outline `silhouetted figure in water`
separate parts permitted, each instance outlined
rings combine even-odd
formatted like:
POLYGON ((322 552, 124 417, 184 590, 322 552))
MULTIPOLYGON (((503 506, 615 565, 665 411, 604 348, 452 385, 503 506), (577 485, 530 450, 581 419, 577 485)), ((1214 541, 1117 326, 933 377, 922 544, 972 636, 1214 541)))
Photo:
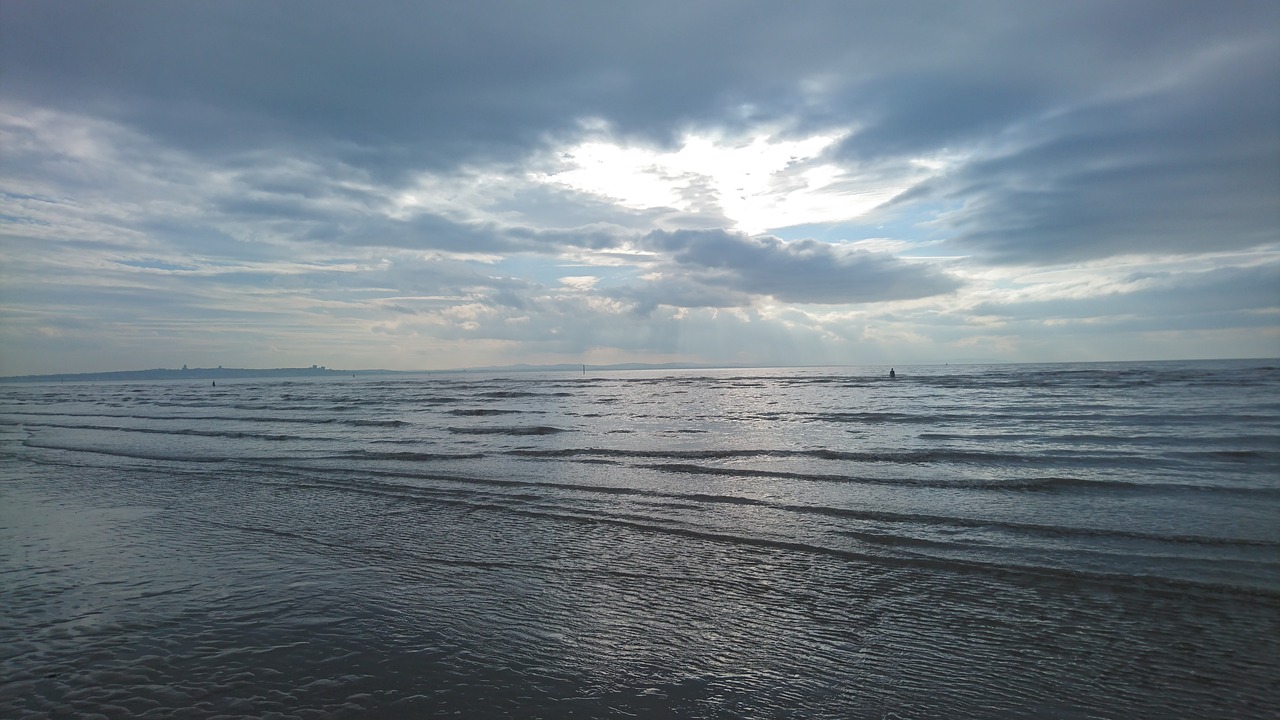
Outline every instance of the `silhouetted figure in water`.
POLYGON ((216 380, 212 382, 212 386, 215 387, 216 387, 216 380))
POLYGON ((892 367, 889 374, 889 376, 892 380, 896 378, 896 374, 894 369, 892 367))

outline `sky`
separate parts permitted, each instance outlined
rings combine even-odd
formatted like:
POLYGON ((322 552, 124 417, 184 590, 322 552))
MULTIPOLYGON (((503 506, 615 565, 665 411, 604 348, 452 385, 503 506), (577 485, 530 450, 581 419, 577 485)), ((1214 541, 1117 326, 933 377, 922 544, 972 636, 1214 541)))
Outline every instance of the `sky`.
POLYGON ((656 362, 791 365, 1086 361, 1280 356, 1280 3, 1237 1, 906 2, 705 0, 392 2, 315 0, 187 2, 4 0, 0 4, 0 375, 66 373, 183 366, 439 369, 511 364, 656 362))

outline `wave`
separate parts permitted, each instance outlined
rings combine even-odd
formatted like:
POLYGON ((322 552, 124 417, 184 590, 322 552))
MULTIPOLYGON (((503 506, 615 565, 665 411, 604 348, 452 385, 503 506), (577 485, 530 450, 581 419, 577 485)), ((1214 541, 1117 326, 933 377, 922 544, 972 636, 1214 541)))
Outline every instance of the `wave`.
POLYGON ((561 428, 550 426, 506 426, 502 427, 448 427, 447 429, 450 433, 466 435, 500 435, 523 436, 535 436, 556 434, 568 431, 561 428))
POLYGON ((757 448, 749 449, 658 450, 595 448, 563 448, 550 450, 524 449, 509 451, 514 455, 539 458, 560 458, 578 456, 590 456, 636 458, 713 459, 723 459, 769 457, 785 458, 802 457, 836 460, 866 461, 880 459, 899 459, 903 461, 919 461, 947 455, 975 458, 1004 458, 1009 456, 1000 454, 975 451, 950 451, 934 450, 878 453, 866 452, 839 451, 819 448, 803 450, 757 448))
POLYGON ((507 390, 502 391, 490 391, 475 394, 479 397, 501 399, 523 398, 555 396, 562 397, 571 395, 568 393, 563 392, 557 393, 545 393, 525 391, 507 390))
POLYGON ((802 414, 801 417, 823 422, 840 423, 892 423, 933 424, 960 419, 964 416, 953 415, 913 414, 886 412, 829 412, 827 413, 814 413, 802 414))
POLYGON ((207 437, 216 438, 265 440, 272 441, 315 440, 318 438, 305 438, 295 435, 272 433, 260 433, 226 430, 202 430, 186 428, 149 428, 97 425, 62 424, 54 423, 28 423, 22 425, 33 427, 44 427, 60 429, 70 429, 149 434, 207 437))
MULTIPOLYGON (((773 449, 755 449, 655 450, 590 448, 565 448, 545 450, 524 448, 510 451, 511 454, 525 457, 546 459, 576 457, 636 458, 683 460, 721 460, 759 458, 805 458, 866 463, 885 463, 918 464, 945 462, 1012 462, 1025 463, 1030 457, 1024 454, 1010 454, 971 450, 947 449, 866 452, 833 450, 820 448, 803 450, 773 449)), ((1058 460, 1059 458, 1042 457, 1041 460, 1058 460)))
POLYGON ((170 453, 156 453, 137 450, 129 450, 114 448, 89 447, 60 445, 27 438, 22 444, 27 447, 118 457, 133 459, 170 462, 211 463, 223 463, 232 459, 225 456, 195 455, 177 455, 170 453))
MULTIPOLYGON (((597 485, 550 481, 475 477, 462 475, 424 474, 386 470, 365 470, 361 474, 388 479, 418 478, 455 483, 463 487, 489 487, 516 490, 553 490, 592 495, 621 496, 672 502, 684 505, 735 505, 759 507, 800 515, 811 515, 895 525, 919 526, 934 529, 968 529, 1009 532, 1047 537, 1083 537, 1134 540, 1185 545, 1267 548, 1280 548, 1280 541, 1249 538, 1238 538, 1106 528, 1052 525, 984 518, 916 513, 902 513, 854 508, 779 502, 775 500, 720 493, 678 492, 623 486, 597 485)), ((358 492, 391 493, 408 498, 442 493, 440 488, 352 485, 344 479, 335 479, 333 484, 358 492)), ((541 503, 558 500, 554 496, 519 494, 500 494, 484 493, 489 502, 533 499, 541 503)), ((314 469, 308 467, 307 472, 344 475, 346 471, 336 468, 314 469)), ((445 494, 464 498, 473 496, 474 492, 459 489, 445 494)), ((837 534, 860 531, 836 530, 837 534)), ((1050 482, 1069 479, 1045 478, 1050 482)))
POLYGON ((1132 488, 1133 484, 1114 481, 1092 480, 1073 478, 1038 478, 1027 480, 1002 480, 944 479, 859 477, 836 473, 809 473, 778 470, 708 466, 685 463, 653 463, 637 465, 642 468, 683 474, 790 479, 805 481, 885 485, 903 487, 926 487, 956 489, 1011 490, 1034 490, 1067 487, 1132 488))
MULTIPOLYGON (((400 420, 342 420, 332 417, 315 417, 248 415, 177 415, 122 413, 81 413, 9 411, 3 415, 17 415, 47 417, 80 418, 110 418, 165 421, 163 422, 206 421, 239 422, 269 424, 315 424, 319 425, 339 423, 357 426, 365 424, 372 426, 383 424, 394 426, 395 423, 410 424, 400 420)), ((38 425, 38 423, 25 422, 21 424, 38 425)))
POLYGON ((1201 451, 1174 451, 1169 454, 1179 457, 1199 459, 1206 459, 1223 460, 1242 463, 1253 462, 1265 462, 1274 463, 1280 460, 1280 451, 1264 450, 1205 450, 1201 451))
POLYGON ((360 450, 329 457, 334 458, 347 458, 371 460, 388 460, 424 462, 447 460, 465 460, 480 459, 486 456, 482 453, 437 453, 404 451, 400 452, 388 452, 360 450))
MULTIPOLYGON (((1220 546, 1280 548, 1280 542, 1258 539, 1158 533, 1106 528, 1049 525, 998 520, 908 513, 899 513, 818 506, 790 505, 777 506, 793 512, 893 524, 905 524, 935 528, 957 528, 1006 531, 1050 537, 1084 537, 1150 541, 1154 542, 1208 546, 1220 546)), ((850 532, 841 530, 840 535, 850 532)))
MULTIPOLYGON (((228 430, 204 430, 188 428, 178 429, 167 428, 163 429, 104 425, 31 422, 21 422, 25 426, 124 432, 252 439, 282 440, 319 439, 286 434, 269 434, 228 430)), ((155 418, 143 416, 101 416, 133 419, 194 420, 243 421, 269 423, 341 424, 357 427, 399 427, 409 425, 407 421, 393 419, 377 420, 318 418, 262 418, 208 417, 200 418, 180 417, 155 418)))
POLYGON ((461 402, 462 398, 451 396, 432 395, 413 398, 407 402, 411 405, 415 403, 419 404, 436 405, 446 405, 461 402))
POLYGON ((841 535, 862 541, 886 546, 901 547, 927 547, 950 548, 959 547, 957 543, 930 540, 901 535, 859 531, 844 530, 836 532, 841 535))
POLYGON ((1139 483, 1111 480, 1068 477, 1041 477, 1004 479, 879 477, 859 476, 837 473, 812 473, 762 469, 707 466, 688 463, 639 463, 636 467, 679 474, 753 478, 766 478, 812 482, 839 483, 963 490, 1050 492, 1073 489, 1145 492, 1198 492, 1268 496, 1280 495, 1280 488, 1145 482, 1139 483))
MULTIPOLYGON (((1163 453, 1155 455, 1130 452, 1103 452, 1096 449, 1077 450, 1068 447, 1056 448, 1052 453, 1043 450, 1029 452, 1013 446, 1008 452, 941 447, 936 448, 904 450, 845 451, 820 448, 802 450, 754 448, 686 450, 662 449, 559 448, 555 449, 521 448, 510 452, 524 457, 544 459, 579 457, 599 457, 625 459, 655 459, 676 461, 723 460, 761 458, 805 458, 856 463, 894 465, 927 464, 974 465, 1004 467, 1094 467, 1107 468, 1130 467, 1147 470, 1158 467, 1182 467, 1177 458, 1163 453)), ((1206 488, 1224 489, 1224 486, 1205 485, 1206 488)), ((1266 455, 1259 460, 1271 461, 1272 455, 1266 455)), ((1131 483, 1117 483, 1127 487, 1131 483)))
POLYGON ((1111 573, 1099 571, 1040 565, 1029 565, 940 557, 917 554, 889 556, 830 547, 811 542, 770 537, 747 536, 698 528, 683 524, 671 524, 652 518, 622 517, 600 513, 578 513, 570 511, 512 507, 485 503, 479 507, 523 516, 569 522, 612 525, 644 532, 682 537, 735 546, 752 546, 791 553, 833 556, 869 564, 924 568, 955 573, 986 573, 1023 578, 1045 577, 1100 584, 1109 588, 1120 586, 1142 586, 1183 591, 1189 589, 1217 593, 1225 593, 1238 597, 1253 597, 1266 602, 1280 601, 1280 591, 1256 587, 1245 587, 1216 582, 1148 574, 1111 573))

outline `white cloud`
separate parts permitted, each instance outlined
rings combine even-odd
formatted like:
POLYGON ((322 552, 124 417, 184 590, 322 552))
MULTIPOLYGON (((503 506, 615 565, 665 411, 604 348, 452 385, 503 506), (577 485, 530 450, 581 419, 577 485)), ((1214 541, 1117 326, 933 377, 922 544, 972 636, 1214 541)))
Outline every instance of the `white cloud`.
POLYGON ((714 213, 728 219, 730 228, 751 234, 799 224, 838 222, 861 217, 916 183, 944 170, 950 162, 940 158, 922 159, 888 171, 873 172, 833 161, 825 154, 852 132, 848 127, 793 138, 776 125, 756 127, 747 132, 732 134, 712 129, 685 132, 674 150, 635 144, 602 133, 553 151, 554 159, 542 161, 556 168, 530 175, 534 180, 602 197, 636 210, 667 207, 691 213, 714 213))
POLYGON ((566 276, 559 278, 560 284, 569 290, 578 291, 586 291, 594 288, 601 278, 593 276, 566 276))

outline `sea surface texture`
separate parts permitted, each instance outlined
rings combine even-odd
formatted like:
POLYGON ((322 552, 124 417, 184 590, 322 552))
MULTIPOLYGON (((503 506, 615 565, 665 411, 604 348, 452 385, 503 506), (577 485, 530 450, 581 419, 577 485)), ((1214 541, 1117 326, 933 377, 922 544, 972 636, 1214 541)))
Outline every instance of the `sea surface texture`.
POLYGON ((375 717, 812 718, 1275 718, 1280 712, 1280 371, 1277 360, 1128 364, 947 366, 867 368, 430 375, 260 381, 0 385, 0 717, 285 718, 375 717))

